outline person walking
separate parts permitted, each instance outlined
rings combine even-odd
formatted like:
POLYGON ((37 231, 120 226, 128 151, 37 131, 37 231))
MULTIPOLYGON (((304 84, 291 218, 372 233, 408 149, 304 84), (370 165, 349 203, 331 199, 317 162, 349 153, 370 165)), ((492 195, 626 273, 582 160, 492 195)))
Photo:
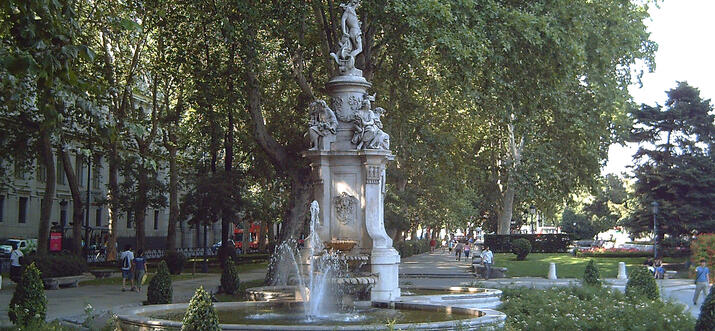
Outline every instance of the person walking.
POLYGON ((433 238, 432 238, 429 243, 430 248, 430 252, 433 253, 434 253, 436 246, 437 243, 435 239, 433 238))
POLYGON ((465 260, 468 261, 469 261, 470 254, 471 250, 471 243, 468 242, 465 246, 464 248, 464 252, 465 260))
POLYGON ((455 254, 457 258, 456 259, 457 261, 461 261, 461 259, 462 253, 464 246, 461 242, 458 242, 455 247, 455 254))
POLYGON ((702 292, 704 297, 707 296, 707 291, 710 283, 709 274, 710 271, 706 264, 706 260, 704 258, 700 260, 700 265, 696 269, 696 274, 695 283, 696 287, 693 299, 693 304, 697 306, 697 302, 700 294, 702 292))
POLYGON ((488 246, 485 246, 485 247, 481 254, 482 262, 485 268, 485 277, 484 275, 485 280, 488 280, 490 275, 491 270, 491 266, 493 262, 493 254, 490 250, 488 246))
POLYGON ((141 292, 142 285, 144 280, 144 277, 147 272, 148 268, 147 267, 146 260, 143 254, 144 254, 143 249, 140 248, 137 253, 136 256, 133 260, 132 265, 133 263, 134 279, 136 284, 136 288, 137 292, 141 292))
POLYGON ((22 251, 18 247, 18 243, 12 243, 12 249, 10 255, 11 264, 10 267, 10 279, 16 283, 20 283, 22 276, 22 268, 20 260, 23 256, 22 251))
POLYGON ((132 276, 132 262, 134 259, 134 255, 132 251, 131 245, 125 245, 125 249, 120 255, 120 259, 122 274, 122 292, 126 291, 126 281, 129 280, 131 284, 131 290, 135 290, 134 278, 132 276))
POLYGON ((454 245, 454 240, 450 240, 448 244, 448 250, 450 255, 451 255, 454 245))

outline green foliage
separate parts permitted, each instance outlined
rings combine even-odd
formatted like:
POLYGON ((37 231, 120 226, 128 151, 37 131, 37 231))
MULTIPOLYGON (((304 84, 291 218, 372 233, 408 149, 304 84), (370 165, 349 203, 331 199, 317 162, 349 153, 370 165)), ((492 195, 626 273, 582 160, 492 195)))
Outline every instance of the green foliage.
POLYGON ((44 322, 47 308, 47 300, 44 291, 44 285, 42 281, 40 271, 35 264, 30 264, 23 273, 21 282, 17 286, 10 302, 8 310, 8 316, 13 323, 21 326, 33 323, 44 322))
POLYGON ((76 255, 66 252, 58 254, 52 254, 44 256, 40 256, 36 254, 27 255, 23 260, 23 265, 29 265, 34 263, 41 273, 44 278, 71 276, 76 276, 88 271, 88 266, 85 259, 76 255))
POLYGON ((217 172, 219 173, 208 174, 197 177, 188 191, 183 197, 181 205, 181 218, 186 220, 191 224, 209 224, 217 221, 222 218, 232 218, 242 204, 241 195, 241 184, 238 180, 239 175, 227 176, 225 172, 217 172))
POLYGON ((186 262, 186 257, 182 253, 174 251, 170 251, 166 253, 163 259, 166 263, 171 274, 174 275, 180 275, 183 270, 184 266, 186 262))
POLYGON ((394 244, 394 248, 397 250, 401 257, 408 257, 414 255, 425 253, 429 251, 429 240, 404 240, 406 241, 401 241, 394 244))
POLYGON ((653 148, 641 147, 635 156, 638 166, 635 170, 636 183, 635 190, 637 198, 635 211, 627 224, 630 229, 637 234, 651 231, 653 224, 653 213, 650 205, 654 201, 659 202, 658 220, 659 234, 666 233, 675 236, 687 235, 696 230, 701 233, 715 232, 715 218, 711 211, 715 209, 715 158, 711 155, 715 128, 715 114, 709 100, 703 100, 700 95, 700 91, 684 82, 678 82, 677 86, 667 92, 668 98, 664 106, 653 106, 643 105, 631 113, 636 123, 633 129, 631 140, 653 148))
POLYGON ((158 266, 158 271, 152 278, 149 284, 147 292, 147 302, 150 304, 168 304, 172 302, 173 292, 172 282, 168 270, 167 265, 165 261, 161 261, 158 266))
POLYGON ((700 265, 700 260, 705 258, 706 264, 710 270, 710 279, 715 281, 715 234, 699 234, 695 240, 691 242, 691 250, 692 254, 691 259, 693 263, 691 270, 693 272, 696 267, 700 265))
POLYGON ((226 267, 226 263, 230 260, 234 261, 238 261, 237 258, 236 249, 232 242, 226 242, 221 245, 218 249, 217 255, 220 262, 221 267, 225 269, 226 267))
POLYGON ((680 304, 658 300, 629 300, 620 291, 597 287, 571 287, 542 290, 522 288, 503 288, 502 305, 497 309, 508 316, 505 326, 518 330, 692 330, 695 322, 693 317, 684 311, 685 307, 680 304))
POLYGON ((567 207, 564 211, 561 217, 561 225, 562 231, 570 234, 572 239, 576 240, 583 239, 592 239, 598 232, 586 215, 581 213, 577 213, 572 209, 567 207))
POLYGON ((715 329, 715 286, 711 286, 709 293, 702 304, 700 313, 694 330, 711 330, 715 329))
POLYGON ((190 302, 183 319, 182 331, 216 331, 220 330, 218 315, 215 310, 210 295, 201 287, 196 290, 196 291, 190 302))
POLYGON ((531 252, 538 253, 549 253, 566 252, 567 249, 571 242, 567 234, 517 234, 503 235, 487 234, 485 237, 485 245, 490 247, 491 250, 496 253, 508 252, 512 252, 512 242, 518 239, 525 239, 529 241, 531 245, 531 252))
POLYGON ((625 290, 625 295, 630 298, 636 299, 645 298, 643 299, 655 300, 659 299, 659 290, 653 275, 647 268, 641 266, 632 268, 628 276, 628 281, 625 290))
POLYGON ((530 253, 532 248, 531 244, 528 240, 521 238, 522 239, 517 239, 512 242, 512 253, 514 253, 515 254, 518 261, 522 261, 526 259, 526 256, 530 253))
POLYGON ((583 284, 589 286, 601 286, 600 274, 598 269, 594 261, 595 260, 590 260, 585 269, 583 279, 583 284))
POLYGON ((223 293, 232 294, 236 293, 239 289, 240 285, 240 281, 237 269, 233 260, 232 259, 228 259, 225 264, 220 280, 221 290, 223 293))

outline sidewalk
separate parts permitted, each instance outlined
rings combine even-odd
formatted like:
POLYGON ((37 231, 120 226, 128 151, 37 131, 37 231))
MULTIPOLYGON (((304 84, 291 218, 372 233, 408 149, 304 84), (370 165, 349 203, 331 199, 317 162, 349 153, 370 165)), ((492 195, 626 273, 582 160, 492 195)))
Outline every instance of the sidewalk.
MULTIPOLYGON (((471 261, 465 262, 463 257, 461 262, 456 261, 453 255, 438 250, 433 253, 426 253, 402 259, 400 267, 400 285, 409 285, 430 287, 435 286, 461 286, 476 285, 480 287, 493 288, 516 287, 520 286, 543 289, 559 286, 570 286, 580 284, 580 279, 570 278, 551 280, 535 277, 522 277, 502 278, 486 280, 475 277, 469 268, 471 261)), ((701 304, 705 298, 701 298, 698 307, 692 304, 695 287, 691 279, 666 279, 657 281, 663 299, 669 299, 682 304, 686 306, 686 311, 696 318, 699 316, 701 304)), ((604 279, 608 286, 621 291, 625 291, 626 280, 612 279, 604 279)))
MULTIPOLYGON (((101 314, 108 311, 114 311, 125 308, 139 305, 146 300, 146 294, 147 286, 144 286, 142 293, 132 292, 122 292, 120 287, 113 285, 81 286, 74 288, 65 288, 58 290, 49 290, 45 291, 48 300, 47 313, 47 320, 52 320, 60 318, 71 318, 81 320, 85 318, 84 310, 88 303, 94 308, 95 314, 101 314)), ((177 281, 173 283, 173 303, 188 302, 198 287, 203 286, 208 289, 215 290, 219 285, 220 274, 205 274, 193 279, 177 281)), ((3 286, 0 292, 0 327, 11 326, 8 316, 8 306, 14 291, 14 285, 8 287, 3 278, 3 286)), ((257 280, 265 277, 265 271, 239 273, 240 280, 245 281, 257 280)))

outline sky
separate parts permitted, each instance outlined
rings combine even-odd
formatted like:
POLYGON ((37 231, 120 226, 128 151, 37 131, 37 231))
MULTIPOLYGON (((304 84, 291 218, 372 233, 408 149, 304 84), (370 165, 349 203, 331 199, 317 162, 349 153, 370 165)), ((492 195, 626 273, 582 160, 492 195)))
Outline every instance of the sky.
MULTIPOLYGON (((687 81, 690 85, 699 89, 703 99, 712 99, 715 103, 715 40, 713 36, 715 32, 715 0, 666 0, 660 2, 659 8, 651 7, 649 11, 651 18, 646 23, 652 40, 659 44, 655 59, 656 67, 653 73, 645 73, 642 79, 643 87, 633 85, 628 89, 637 104, 645 103, 651 105, 664 104, 667 99, 665 92, 675 87, 677 81, 687 81)), ((607 165, 602 169, 602 174, 627 172, 633 173, 625 167, 633 164, 632 156, 637 150, 637 145, 629 144, 625 146, 615 145, 610 146, 607 165)))

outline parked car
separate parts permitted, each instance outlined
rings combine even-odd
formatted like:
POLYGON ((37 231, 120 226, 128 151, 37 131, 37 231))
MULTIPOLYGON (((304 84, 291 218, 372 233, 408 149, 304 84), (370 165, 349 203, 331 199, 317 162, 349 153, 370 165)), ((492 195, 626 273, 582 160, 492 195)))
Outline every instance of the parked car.
MULTIPOLYGON (((218 250, 222 245, 222 241, 219 241, 211 246, 211 249, 214 254, 217 254, 218 250)), ((240 252, 239 244, 241 243, 238 244, 231 239, 228 240, 229 245, 233 245, 237 252, 237 253, 241 253, 240 252)))
POLYGON ((22 239, 12 238, 6 240, 0 247, 0 256, 7 257, 9 256, 12 250, 12 245, 17 245, 21 251, 25 254, 31 253, 37 249, 37 239, 22 239))

